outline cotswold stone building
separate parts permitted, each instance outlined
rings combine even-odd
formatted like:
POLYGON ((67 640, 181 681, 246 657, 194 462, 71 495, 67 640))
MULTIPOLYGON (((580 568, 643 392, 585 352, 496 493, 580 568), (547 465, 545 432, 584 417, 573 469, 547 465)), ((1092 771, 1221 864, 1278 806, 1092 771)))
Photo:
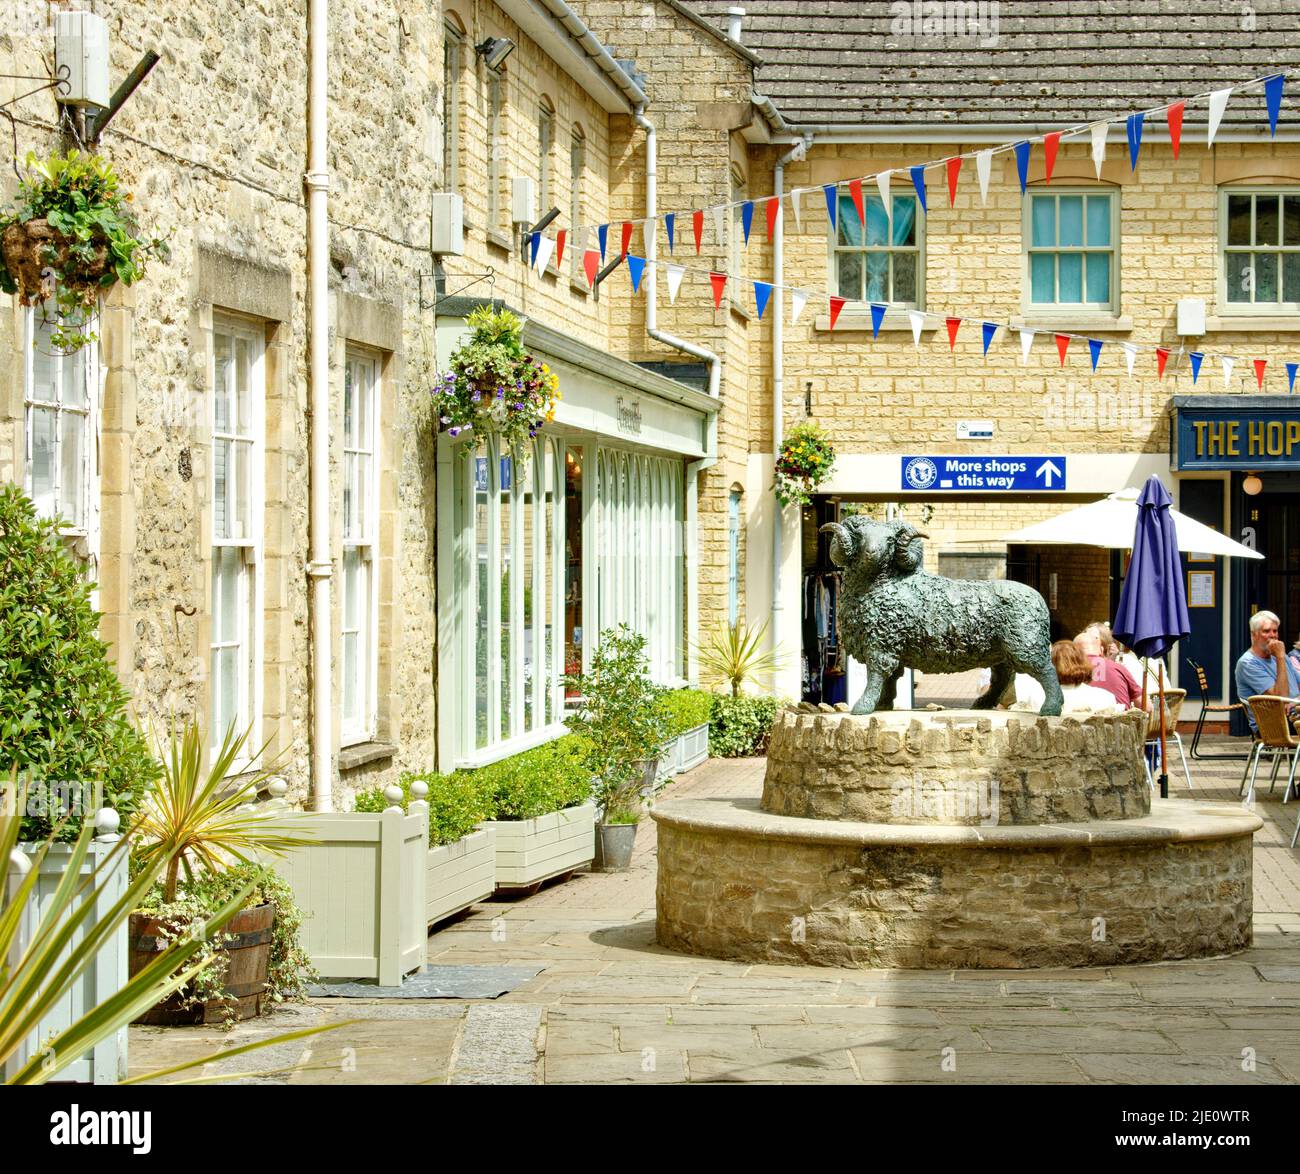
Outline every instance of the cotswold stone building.
MULTIPOLYGON (((104 299, 96 344, 69 358, 52 353, 39 315, 0 294, 0 472, 67 521, 67 539, 97 583, 104 632, 145 722, 194 712, 208 729, 251 729, 304 803, 347 805, 353 792, 408 769, 483 764, 561 731, 565 673, 585 664, 599 631, 624 621, 647 634, 654 675, 669 685, 698 679, 694 642, 719 622, 766 623, 787 657, 774 687, 797 697, 818 635, 807 583, 818 562, 815 525, 846 506, 933 505, 931 565, 1034 579, 1066 628, 1107 613, 1114 569, 1104 551, 1007 548, 999 534, 1158 472, 1174 482, 1180 506, 1222 529, 1254 528, 1269 558, 1260 572, 1207 563, 1217 588, 1188 645, 1219 690, 1249 608, 1270 605, 1294 631, 1289 456, 1171 451, 1169 435, 1226 388, 1215 362, 1190 381, 1190 350, 1268 359, 1267 394, 1257 400, 1247 357, 1228 379, 1232 408, 1266 427, 1289 422, 1285 377, 1300 309, 1291 289, 1300 222, 1300 158, 1289 94, 1272 138, 1259 88, 1233 96, 1212 148, 1206 146, 1205 101, 1189 102, 1177 161, 1162 117, 1148 118, 1136 171, 1117 128, 1098 176, 1088 134, 1062 141, 1050 184, 1036 143, 1022 196, 1012 154, 994 155, 985 201, 969 159, 950 207, 942 169, 928 172, 928 207, 915 200, 909 166, 1198 95, 1297 65, 1297 18, 1278 3, 1255 0, 1252 19, 1214 4, 1001 4, 996 37, 894 29, 895 5, 750 3, 739 23, 721 5, 659 0, 449 0, 434 6, 353 1, 319 4, 170 7, 85 0, 107 23, 114 85, 150 50, 160 60, 98 139, 147 224, 170 233, 173 261, 104 299), (463 336, 466 315, 487 300, 520 313, 528 346, 558 373, 564 400, 525 458, 513 462, 492 436, 457 443, 438 431, 429 390, 463 336), (992 454, 1065 458, 1065 484, 1034 492, 909 491, 901 457, 992 454), (832 479, 809 510, 774 510, 772 456, 783 432, 809 414, 829 428, 840 455, 832 479), (602 270, 621 258, 624 221, 633 255, 685 267, 675 300, 661 265, 648 265, 635 294, 624 262, 592 284, 582 254, 608 226, 602 270), (554 208, 568 247, 539 273, 528 266, 523 232, 554 208), (822 185, 893 169, 889 212, 869 181, 861 219, 845 183, 830 232, 822 185), (1097 373, 1077 340, 1062 368, 1051 336, 1060 330, 1104 341, 1097 373), (1148 351, 1128 377, 1121 343, 1171 349, 1163 380, 1148 351), (1178 333, 1181 299, 1204 301, 1203 334, 1178 333), (787 200, 768 237, 764 198, 799 188, 798 216, 787 200), (455 244, 449 197, 461 197, 463 244, 455 244), (778 287, 760 317, 752 281, 778 287), (1016 326, 1040 332, 1024 363, 1016 326), (890 305, 873 339, 868 302, 890 305), (980 322, 1004 324, 983 355, 980 322), (796 323, 787 286, 810 295, 796 323), (908 309, 927 315, 916 347, 908 309), (832 330, 826 298, 847 299, 832 330), (964 320, 950 351, 943 319, 964 320), (728 276, 715 306, 708 273, 728 276), (745 242, 743 203, 758 208, 745 242), (1259 278, 1243 299, 1243 265, 1259 278)), ((0 79, 20 155, 76 144, 79 123, 31 80, 0 79)), ((14 19, 0 30, 0 74, 42 75, 53 50, 53 4, 13 0, 14 19)))

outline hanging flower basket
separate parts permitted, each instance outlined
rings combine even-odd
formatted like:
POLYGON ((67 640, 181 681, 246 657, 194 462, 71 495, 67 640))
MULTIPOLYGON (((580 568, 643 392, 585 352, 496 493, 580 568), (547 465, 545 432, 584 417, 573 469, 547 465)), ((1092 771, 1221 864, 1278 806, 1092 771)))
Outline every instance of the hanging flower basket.
POLYGON ((169 250, 165 239, 143 237, 130 205, 132 194, 120 190, 117 176, 103 157, 74 151, 40 160, 30 151, 25 161, 29 177, 20 181, 16 205, 0 217, 0 290, 17 296, 24 307, 54 301, 58 316, 50 341, 63 351, 73 351, 96 337, 83 329, 96 307, 99 293, 119 282, 130 285, 143 276, 149 258, 167 259, 169 250))
POLYGON ((815 423, 809 421, 794 425, 786 435, 775 468, 775 494, 780 506, 809 504, 812 496, 829 475, 835 460, 835 451, 827 433, 815 423))
POLYGON ((467 320, 472 337, 451 356, 450 369, 432 390, 440 429, 457 439, 467 432, 498 432, 511 450, 518 450, 554 417, 555 405, 560 398, 558 379, 548 366, 523 348, 521 319, 508 311, 485 306, 472 311, 467 320))

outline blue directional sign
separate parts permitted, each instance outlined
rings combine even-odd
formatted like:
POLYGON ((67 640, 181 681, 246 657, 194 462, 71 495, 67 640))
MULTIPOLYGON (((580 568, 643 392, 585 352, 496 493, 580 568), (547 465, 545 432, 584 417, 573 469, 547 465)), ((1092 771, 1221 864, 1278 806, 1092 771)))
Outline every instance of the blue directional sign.
POLYGON ((902 456, 901 461, 901 489, 911 492, 1013 492, 1066 490, 1068 462, 1064 456, 1025 456, 961 455, 957 456, 902 456))

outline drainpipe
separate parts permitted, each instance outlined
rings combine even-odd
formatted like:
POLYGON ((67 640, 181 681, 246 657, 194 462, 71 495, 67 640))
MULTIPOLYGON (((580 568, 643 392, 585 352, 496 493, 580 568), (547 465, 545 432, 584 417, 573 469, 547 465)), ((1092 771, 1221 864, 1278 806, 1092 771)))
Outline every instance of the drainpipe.
MULTIPOLYGON (((784 214, 784 208, 777 219, 773 243, 773 278, 777 299, 776 312, 773 317, 772 364, 773 410, 772 424, 774 465, 779 456, 783 438, 783 387, 784 381, 783 332, 784 214)), ((774 518, 772 551, 773 565, 770 635, 772 650, 777 649, 782 629, 783 610, 782 577, 783 547, 783 511, 773 495, 774 518)), ((783 196, 785 163, 803 160, 811 143, 811 136, 807 136, 777 160, 774 170, 774 195, 783 196)))
MULTIPOLYGON (((687 584, 686 612, 689 656, 687 675, 692 682, 698 679, 699 560, 696 554, 698 547, 698 510, 699 474, 717 463, 717 411, 709 413, 704 457, 688 464, 686 470, 686 525, 685 548, 691 561, 687 584)), ((716 400, 720 395, 721 358, 714 352, 658 329, 657 318, 657 234, 652 234, 647 246, 646 332, 651 339, 700 359, 709 364, 708 393, 716 400)), ((639 105, 634 114, 635 122, 646 132, 646 217, 652 221, 657 217, 657 141, 655 127, 644 115, 644 105, 639 105)))
POLYGON ((309 134, 306 185, 308 192, 309 370, 310 392, 310 560, 308 566, 312 647, 312 688, 311 741, 313 810, 324 812, 332 811, 333 756, 332 751, 332 671, 329 446, 330 409, 328 333, 328 286, 329 246, 327 212, 328 177, 326 147, 327 111, 327 0, 309 0, 309 134))

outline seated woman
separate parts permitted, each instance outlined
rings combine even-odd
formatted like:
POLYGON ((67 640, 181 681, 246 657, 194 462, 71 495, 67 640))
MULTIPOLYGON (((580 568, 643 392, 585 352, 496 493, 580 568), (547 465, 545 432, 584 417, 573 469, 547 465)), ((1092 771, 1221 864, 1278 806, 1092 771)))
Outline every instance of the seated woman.
MULTIPOLYGON (((1072 641, 1062 640, 1054 643, 1051 648, 1051 654, 1064 697, 1062 716, 1123 712, 1123 708, 1112 693, 1091 684, 1092 668, 1086 657, 1072 641)), ((1037 712, 1044 699, 1042 687, 1026 674, 1017 674, 1015 682, 1016 701, 1010 708, 1014 710, 1037 712)))

